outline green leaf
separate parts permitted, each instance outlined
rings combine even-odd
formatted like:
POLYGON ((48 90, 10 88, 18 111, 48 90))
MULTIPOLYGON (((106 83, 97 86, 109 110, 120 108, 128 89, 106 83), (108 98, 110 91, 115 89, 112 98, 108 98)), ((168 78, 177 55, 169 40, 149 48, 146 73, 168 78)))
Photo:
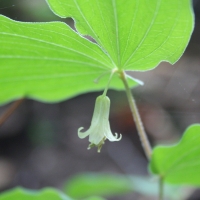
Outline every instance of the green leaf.
POLYGON ((166 61, 173 63, 177 61, 187 46, 193 27, 193 15, 190 0, 128 0, 125 1, 121 0, 69 0, 47 0, 51 9, 60 17, 73 17, 76 23, 76 27, 79 32, 84 35, 88 35, 92 36, 114 62, 117 68, 121 68, 127 70, 141 70, 143 71, 155 68, 161 61, 166 61))
POLYGON ((39 191, 34 190, 30 190, 21 188, 17 188, 1 193, 0 196, 0 200, 36 200, 72 200, 72 199, 68 197, 64 194, 59 191, 56 190, 51 188, 47 188, 39 191))
MULTIPOLYGON (((2 16, 0 16, 0 72, 0 87, 1 91, 0 98, 0 104, 10 100, 25 97, 53 102, 62 100, 84 92, 100 90, 107 84, 111 71, 114 68, 112 63, 105 53, 101 49, 99 46, 83 38, 65 24, 60 22, 42 23, 23 23, 14 21, 2 16), (107 74, 100 79, 98 84, 93 81, 103 74, 107 74)), ((121 89, 123 85, 116 75, 111 82, 111 88, 121 89)))
POLYGON ((154 148, 150 165, 150 169, 152 173, 163 177, 164 181, 175 184, 188 184, 193 185, 200 186, 200 124, 196 124, 189 127, 185 132, 182 138, 178 144, 171 146, 159 146, 154 148))
POLYGON ((64 190, 68 195, 74 198, 84 198, 89 197, 94 195, 103 196, 107 196, 123 194, 132 191, 132 182, 126 177, 121 176, 117 175, 101 174, 97 174, 88 173, 84 174, 80 174, 74 177, 65 184, 64 190))
MULTIPOLYGON (((109 196, 123 195, 132 192, 136 192, 146 196, 152 196, 157 197, 158 193, 158 180, 148 177, 136 176, 132 176, 112 174, 98 173, 86 173, 82 174, 78 174, 66 182, 64 189, 65 193, 74 198, 80 199, 92 196, 92 195, 109 196)), ((171 199, 181 199, 185 197, 184 188, 177 187, 165 184, 165 196, 171 199)))
MULTIPOLYGON (((150 0, 152 1, 144 0, 105 0, 48 0, 50 8, 58 15, 62 17, 70 16, 74 18, 76 23, 77 33, 65 24, 60 22, 42 23, 23 23, 14 21, 0 15, 0 87, 1 91, 0 98, 0 104, 23 97, 35 99, 42 101, 53 102, 60 101, 73 96, 90 91, 95 91, 103 89, 107 83, 109 75, 113 69, 136 70, 142 71, 152 69, 158 65, 161 61, 167 61, 173 64, 181 56, 189 40, 193 27, 193 16, 190 0, 150 0), (82 37, 83 35, 90 35, 96 40, 97 45, 82 37), (98 84, 94 84, 93 81, 105 74, 98 84)), ((116 74, 111 83, 110 88, 118 89, 122 89, 123 85, 116 74)), ((132 85, 137 85, 134 81, 132 85)))

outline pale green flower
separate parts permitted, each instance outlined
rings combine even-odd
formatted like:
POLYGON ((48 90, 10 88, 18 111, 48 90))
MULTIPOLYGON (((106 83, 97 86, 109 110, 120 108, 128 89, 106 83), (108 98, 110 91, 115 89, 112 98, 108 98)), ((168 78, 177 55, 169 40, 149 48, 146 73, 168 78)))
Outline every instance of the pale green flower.
POLYGON ((107 139, 110 141, 118 141, 122 138, 121 133, 119 139, 117 133, 115 133, 115 137, 112 133, 110 129, 109 119, 110 103, 110 99, 105 95, 100 95, 96 100, 94 111, 90 128, 86 131, 85 132, 81 132, 81 131, 83 128, 84 127, 79 128, 78 131, 78 135, 81 139, 86 137, 89 136, 89 140, 90 144, 88 148, 89 149, 94 146, 97 146, 98 150, 99 153, 103 144, 106 139, 107 139))

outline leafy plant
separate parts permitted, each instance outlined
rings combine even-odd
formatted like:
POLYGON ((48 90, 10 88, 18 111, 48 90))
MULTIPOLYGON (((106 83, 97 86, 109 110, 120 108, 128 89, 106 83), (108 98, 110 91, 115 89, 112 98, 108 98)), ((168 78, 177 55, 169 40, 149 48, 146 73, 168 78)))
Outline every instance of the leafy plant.
POLYGON ((43 101, 52 102, 59 101, 87 91, 92 91, 99 90, 105 87, 108 77, 112 70, 116 69, 116 73, 111 82, 111 88, 122 89, 121 80, 117 77, 117 73, 121 73, 126 70, 143 71, 149 70, 155 68, 161 61, 176 62, 182 54, 187 44, 193 29, 193 16, 189 0, 163 1, 165 0, 141 1, 125 1, 117 0, 100 1, 90 0, 89 4, 84 1, 49 0, 47 2, 54 13, 61 17, 72 17, 75 21, 77 33, 64 23, 60 22, 40 23, 25 23, 17 22, 1 16, 0 20, 1 25, 0 30, 1 48, 0 52, 1 58, 1 71, 0 75, 1 85, 1 91, 0 102, 3 103, 23 97, 32 98, 43 101), (84 35, 89 35, 94 38, 97 44, 91 42, 82 37, 84 35), (93 84, 93 80, 107 73, 97 84, 93 84), (13 84, 15 84, 15 90, 13 90, 13 84))
POLYGON ((158 174, 167 182, 175 184, 188 184, 200 186, 199 175, 198 177, 199 171, 199 159, 200 151, 199 147, 200 139, 200 124, 196 124, 189 127, 184 133, 182 138, 178 144, 169 147, 161 146, 154 148, 150 165, 150 168, 154 174, 158 174))
MULTIPOLYGON (((198 143, 199 125, 194 125, 187 130, 179 144, 171 147, 156 147, 151 153, 151 147, 147 138, 134 100, 129 85, 134 86, 142 82, 127 75, 126 71, 145 71, 154 69, 160 62, 164 61, 174 64, 184 52, 193 30, 194 22, 192 8, 190 0, 128 0, 124 1, 120 0, 47 0, 50 9, 61 18, 72 17, 75 22, 76 31, 72 30, 69 26, 62 22, 36 23, 24 23, 15 21, 0 15, 0 79, 1 87, 0 104, 22 98, 30 98, 46 102, 57 102, 85 92, 101 90, 105 88, 103 96, 107 98, 106 93, 109 88, 120 90, 125 89, 134 120, 138 130, 145 153, 150 162, 150 168, 153 174, 158 175, 160 180, 160 199, 163 199, 163 181, 167 181, 172 183, 198 185, 200 184, 198 155, 199 151, 198 143), (90 41, 83 36, 91 36, 96 42, 90 41), (192 176, 185 176, 186 172, 192 176), (94 80, 99 83, 94 84, 94 80)), ((107 116, 106 123, 107 128, 103 136, 98 134, 88 133, 83 136, 89 135, 91 143, 90 147, 95 146, 100 150, 106 138, 113 137, 109 131, 109 122, 107 116)), ((105 103, 105 107, 103 103, 94 111, 93 120, 104 126, 105 115, 109 115, 109 104, 105 103), (101 115, 94 114, 98 111, 102 111, 101 115)), ((21 190, 11 194, 22 195, 21 190)), ((4 199, 3 194, 0 198, 4 199)))
POLYGON ((0 195, 0 199, 3 200, 12 200, 19 199, 24 200, 28 199, 32 200, 42 200, 46 199, 51 200, 73 200, 65 195, 65 194, 60 192, 56 190, 51 188, 47 188, 43 190, 39 191, 29 190, 21 188, 15 188, 15 189, 8 191, 0 195))
MULTIPOLYGON (((64 192, 71 197, 78 199, 91 196, 95 194, 101 196, 117 196, 132 192, 136 192, 148 196, 156 197, 158 193, 157 181, 150 178, 138 176, 117 175, 112 174, 112 175, 104 173, 86 173, 82 174, 78 174, 67 181, 64 187, 64 192)), ((185 195, 183 191, 186 188, 182 188, 175 186, 167 185, 166 183, 165 188, 165 196, 172 200, 179 199, 183 199, 185 195)))

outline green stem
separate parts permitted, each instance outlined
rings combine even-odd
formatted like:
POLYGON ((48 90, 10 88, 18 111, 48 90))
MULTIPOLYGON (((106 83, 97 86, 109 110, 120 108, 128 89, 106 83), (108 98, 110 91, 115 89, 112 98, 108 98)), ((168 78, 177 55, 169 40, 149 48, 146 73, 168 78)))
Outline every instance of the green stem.
POLYGON ((122 80, 124 84, 128 100, 129 104, 132 114, 133 118, 135 122, 142 145, 147 158, 148 158, 149 161, 151 157, 151 151, 152 153, 151 147, 146 134, 144 128, 143 124, 141 120, 141 118, 138 111, 136 104, 131 92, 130 88, 129 88, 125 73, 123 72, 125 71, 121 71, 120 73, 119 71, 122 80))
POLYGON ((164 188, 163 179, 162 177, 159 177, 159 200, 163 200, 164 194, 164 190, 163 192, 164 188))
POLYGON ((106 96, 107 92, 108 89, 112 78, 115 72, 116 74, 117 70, 115 69, 113 69, 109 78, 107 85, 104 90, 103 95, 106 96))

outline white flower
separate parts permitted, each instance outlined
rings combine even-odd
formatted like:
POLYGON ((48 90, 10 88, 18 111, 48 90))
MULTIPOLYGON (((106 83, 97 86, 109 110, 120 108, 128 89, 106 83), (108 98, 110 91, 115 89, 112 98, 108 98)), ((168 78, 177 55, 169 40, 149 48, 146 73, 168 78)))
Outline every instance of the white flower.
POLYGON ((121 133, 119 139, 117 133, 115 133, 115 137, 112 133, 110 129, 109 118, 110 103, 110 99, 105 95, 101 95, 96 99, 94 111, 90 128, 86 131, 85 132, 81 132, 81 131, 83 128, 84 127, 79 128, 78 131, 78 135, 81 139, 86 137, 89 136, 89 140, 90 144, 88 148, 89 149, 92 147, 97 146, 98 150, 99 153, 104 142, 107 138, 110 141, 118 141, 122 138, 121 133))

